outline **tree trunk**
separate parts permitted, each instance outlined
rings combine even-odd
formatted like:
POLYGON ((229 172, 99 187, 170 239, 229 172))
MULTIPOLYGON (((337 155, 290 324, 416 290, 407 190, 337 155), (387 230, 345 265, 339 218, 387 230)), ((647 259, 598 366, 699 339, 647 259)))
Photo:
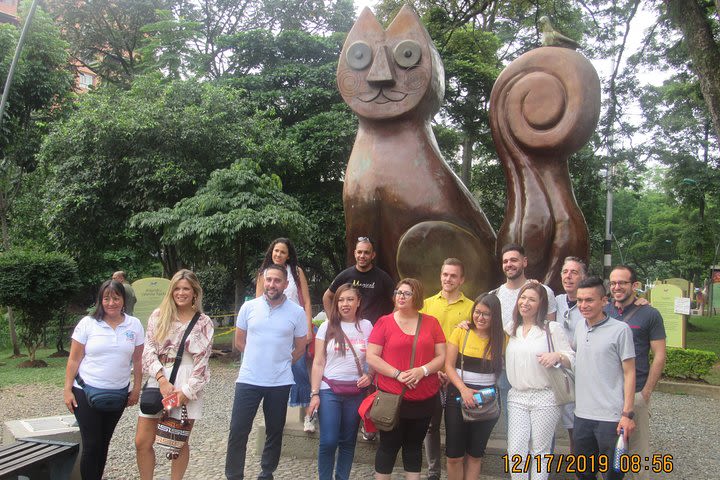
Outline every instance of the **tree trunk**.
POLYGON ((235 313, 237 314, 244 300, 245 287, 244 282, 244 273, 245 251, 244 241, 240 239, 237 244, 236 261, 234 280, 235 286, 235 313))
POLYGON ((463 142, 462 164, 461 173, 461 179, 465 186, 470 189, 471 176, 471 172, 473 149, 473 141, 472 136, 466 133, 463 142))
POLYGON ((671 20, 682 32, 692 64, 692 68, 698 77, 702 93, 712 119, 716 135, 720 140, 720 49, 714 38, 707 16, 697 0, 666 0, 667 9, 671 20))
MULTIPOLYGON (((4 195, 0 195, 0 225, 2 232, 2 242, 4 250, 7 251, 10 249, 10 245, 8 229, 8 211, 6 199, 4 195)), ((13 358, 21 357, 22 355, 19 348, 19 344, 16 331, 14 313, 12 307, 7 306, 7 312, 8 328, 11 340, 13 351, 13 358)))

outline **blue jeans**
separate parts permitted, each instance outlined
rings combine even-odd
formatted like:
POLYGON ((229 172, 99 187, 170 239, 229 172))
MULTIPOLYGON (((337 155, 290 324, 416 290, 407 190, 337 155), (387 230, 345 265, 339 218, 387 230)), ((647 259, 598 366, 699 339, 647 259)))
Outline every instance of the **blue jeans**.
POLYGON ((335 480, 348 480, 352 466, 360 418, 358 413, 358 409, 365 395, 343 396, 334 394, 330 389, 321 389, 320 394, 319 422, 320 434, 318 457, 319 480, 333 480, 333 466, 335 463, 335 480), (337 462, 335 462, 335 455, 337 449, 337 462))
MULTIPOLYGON (((591 456, 605 455, 609 464, 609 470, 602 476, 606 480, 623 480, 624 473, 614 471, 613 464, 615 446, 618 436, 616 430, 618 422, 601 421, 586 419, 575 416, 574 421, 573 434, 575 455, 587 458, 591 456)), ((578 479, 596 479, 596 472, 587 471, 577 473, 578 479)), ((598 465, 599 459, 592 464, 598 465)), ((589 459, 586 463, 590 465, 589 459)))
POLYGON ((290 385, 269 387, 264 387, 241 383, 236 383, 228 444, 227 448, 225 474, 228 480, 243 480, 248 436, 251 430, 260 402, 262 401, 266 436, 265 443, 261 459, 261 472, 257 479, 273 479, 273 473, 278 466, 281 450, 283 430, 285 425, 290 385))

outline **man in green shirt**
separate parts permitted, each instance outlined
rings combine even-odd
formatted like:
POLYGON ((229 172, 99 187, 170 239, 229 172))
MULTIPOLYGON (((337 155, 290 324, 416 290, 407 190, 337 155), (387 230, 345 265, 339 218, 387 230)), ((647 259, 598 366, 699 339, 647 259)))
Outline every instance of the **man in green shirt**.
MULTIPOLYGON (((465 279, 463 262, 456 258, 448 258, 443 263, 440 276, 441 284, 441 290, 436 294, 425 299, 421 312, 437 318, 447 339, 458 324, 463 321, 469 321, 471 314, 473 302, 464 295, 461 289, 465 279)), ((428 480, 439 480, 441 475, 440 446, 440 425, 442 420, 443 412, 442 407, 434 413, 424 442, 426 454, 428 461, 428 480)), ((443 371, 438 371, 438 375, 442 386, 440 395, 444 395, 447 382, 447 377, 443 371)))

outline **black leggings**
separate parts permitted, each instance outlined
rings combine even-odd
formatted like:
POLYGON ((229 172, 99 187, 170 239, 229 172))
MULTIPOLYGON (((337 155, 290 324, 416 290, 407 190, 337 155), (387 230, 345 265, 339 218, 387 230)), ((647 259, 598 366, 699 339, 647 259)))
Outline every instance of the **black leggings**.
POLYGON ((73 386, 73 392, 78 406, 73 410, 79 426, 82 442, 82 451, 80 465, 80 469, 82 480, 101 480, 105 466, 110 442, 115 428, 125 410, 120 410, 116 412, 99 412, 88 405, 84 391, 73 386))
POLYGON ((431 420, 431 416, 419 418, 400 418, 396 428, 388 432, 380 431, 380 440, 375 460, 375 469, 378 474, 392 474, 398 451, 402 448, 403 467, 406 472, 420 472, 422 467, 422 450, 423 442, 431 420))
MULTIPOLYGON (((467 454, 478 459, 484 456, 487 443, 498 418, 490 420, 473 422, 465 422, 462 416, 461 405, 456 399, 460 394, 455 385, 448 387, 447 404, 445 411, 446 441, 446 457, 451 458, 460 458, 467 454)), ((479 390, 486 387, 467 385, 471 388, 479 390)))

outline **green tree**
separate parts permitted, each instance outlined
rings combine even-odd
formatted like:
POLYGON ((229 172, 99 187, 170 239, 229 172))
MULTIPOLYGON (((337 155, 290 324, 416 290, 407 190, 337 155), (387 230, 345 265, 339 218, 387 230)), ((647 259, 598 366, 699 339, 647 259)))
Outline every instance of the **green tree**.
POLYGON ((62 312, 71 296, 77 291, 79 284, 76 263, 66 255, 57 252, 47 253, 12 250, 0 254, 0 303, 14 307, 23 314, 19 316, 23 330, 23 342, 28 350, 31 366, 47 366, 43 363, 36 363, 35 353, 42 339, 43 330, 56 312, 62 312))
POLYGON ((101 77, 103 82, 123 87, 130 85, 135 77, 144 70, 145 66, 140 51, 149 40, 142 27, 161 20, 159 12, 168 7, 168 0, 81 0, 69 2, 65 1, 50 0, 49 7, 61 28, 65 39, 70 43, 72 55, 75 61, 91 70, 101 77))
POLYGON ((310 225, 300 212, 302 207, 295 199, 283 193, 279 176, 262 174, 259 166, 248 160, 240 160, 226 169, 215 170, 205 186, 193 196, 183 199, 170 208, 164 208, 154 212, 143 212, 133 217, 132 225, 143 230, 155 231, 162 235, 162 241, 167 244, 175 244, 180 252, 195 257, 202 255, 211 260, 231 258, 234 272, 235 288, 235 311, 239 309, 245 294, 247 272, 246 267, 248 249, 262 244, 269 233, 283 231, 293 234, 303 234, 310 230, 310 225))
MULTIPOLYGON (((48 124, 65 113, 64 104, 71 91, 72 79, 67 62, 66 44, 60 40, 59 31, 45 12, 38 7, 15 72, 15 76, 9 96, 0 136, 0 225, 2 249, 9 250, 14 242, 10 232, 14 206, 23 188, 23 177, 35 169, 35 158, 42 136, 46 133, 48 124)), ((20 30, 16 25, 4 24, 0 26, 0 78, 5 79, 20 35, 20 30)), ((9 330, 14 356, 20 355, 12 308, 8 308, 9 330)), ((19 7, 19 18, 23 21, 30 5, 26 2, 19 7)))

